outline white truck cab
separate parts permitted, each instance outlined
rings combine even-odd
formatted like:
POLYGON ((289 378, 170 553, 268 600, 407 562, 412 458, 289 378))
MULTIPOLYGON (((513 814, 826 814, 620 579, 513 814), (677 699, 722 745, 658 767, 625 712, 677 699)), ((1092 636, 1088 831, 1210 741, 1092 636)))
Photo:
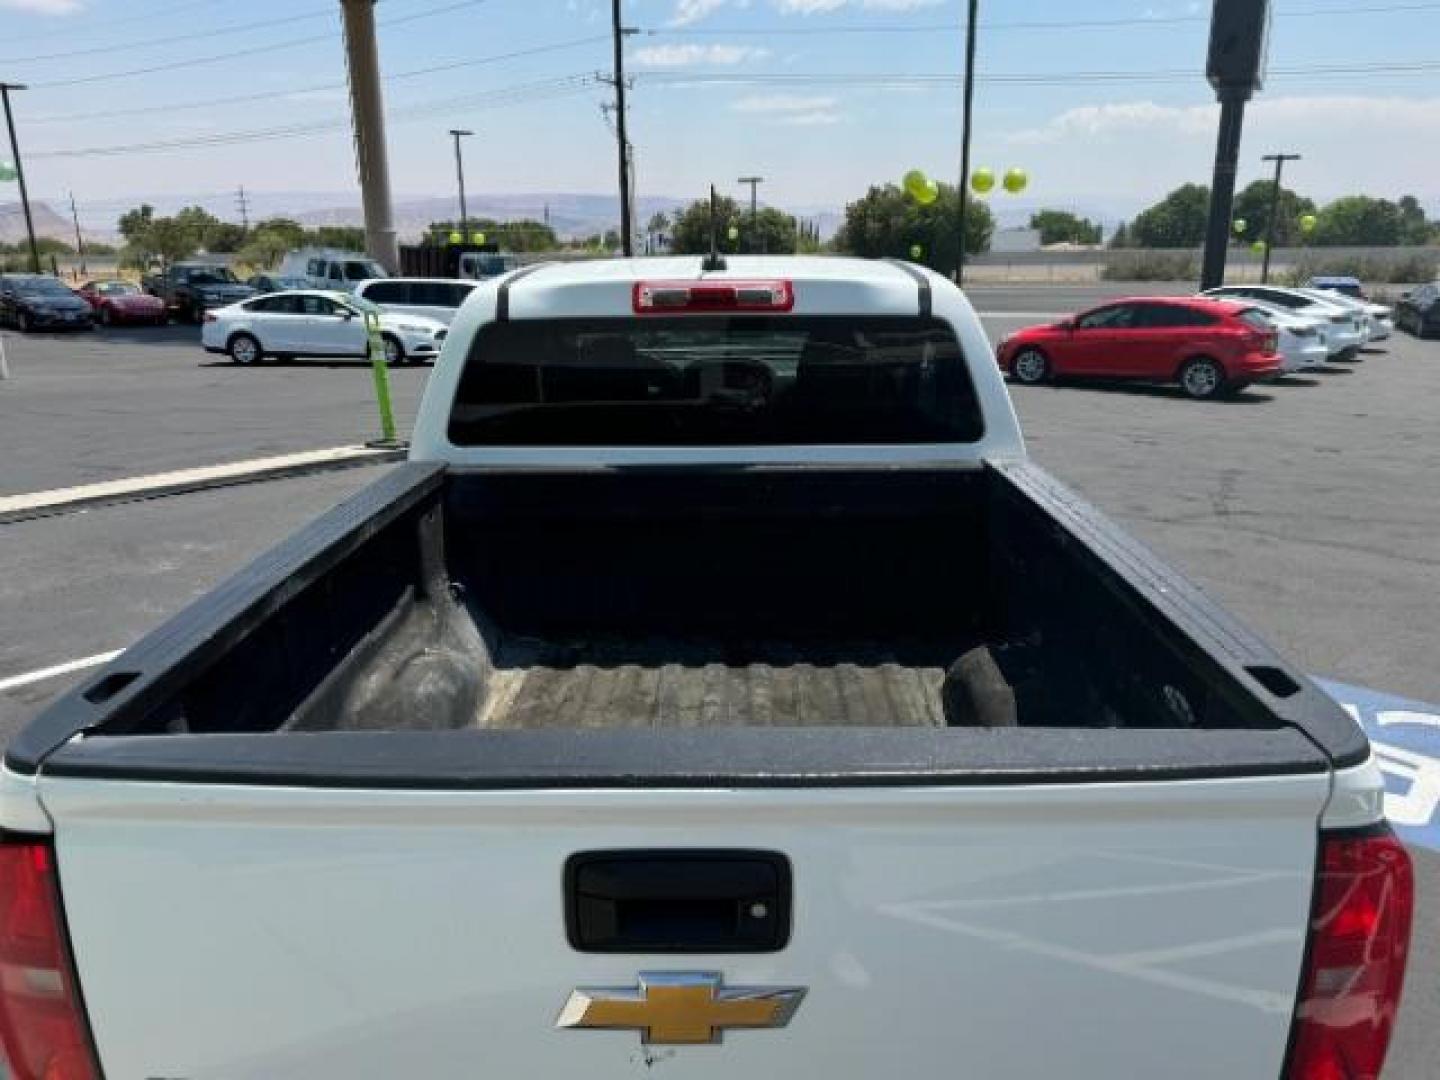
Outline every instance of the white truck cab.
POLYGON ((287 254, 276 272, 277 276, 304 280, 308 288, 352 292, 357 284, 364 281, 388 276, 386 271, 380 264, 363 253, 324 248, 303 248, 287 254))

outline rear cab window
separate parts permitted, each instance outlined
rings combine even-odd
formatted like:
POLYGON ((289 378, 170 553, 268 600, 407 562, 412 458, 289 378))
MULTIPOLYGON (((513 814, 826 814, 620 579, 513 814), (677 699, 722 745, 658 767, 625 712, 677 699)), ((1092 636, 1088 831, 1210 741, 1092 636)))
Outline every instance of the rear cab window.
POLYGON ((976 442, 985 434, 981 410, 955 333, 944 321, 912 316, 764 316, 690 315, 635 318, 531 320, 488 324, 475 336, 458 386, 448 426, 450 442, 457 446, 726 446, 926 444, 976 442))

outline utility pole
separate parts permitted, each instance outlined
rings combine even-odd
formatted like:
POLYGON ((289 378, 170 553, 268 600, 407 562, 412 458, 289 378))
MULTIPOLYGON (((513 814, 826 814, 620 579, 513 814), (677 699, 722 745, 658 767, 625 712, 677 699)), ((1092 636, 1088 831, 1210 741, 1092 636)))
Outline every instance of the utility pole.
POLYGON ((374 12, 375 0, 340 0, 342 13, 357 163, 364 210, 367 253, 392 273, 399 271, 399 249, 392 204, 374 12))
POLYGON ((753 246, 759 237, 758 228, 758 185, 763 182, 765 178, 760 176, 739 177, 738 183, 749 185, 751 194, 751 243, 753 246))
POLYGON ((3 104, 26 225, 32 265, 32 272, 39 274, 41 269, 26 181, 14 123, 10 97, 10 90, 20 91, 27 88, 23 85, 0 82, 0 97, 3 97, 3 104))
POLYGON ((976 38, 978 11, 978 0, 968 0, 968 12, 966 30, 966 53, 963 98, 963 125, 960 184, 958 193, 960 217, 960 232, 957 257, 956 284, 963 286, 966 252, 966 220, 968 212, 968 200, 976 38))
POLYGON ((463 237, 467 242, 469 236, 467 208, 461 138, 474 135, 473 131, 462 129, 449 129, 453 138, 457 172, 460 218, 460 231, 463 237))
POLYGON ((1268 283, 1268 276, 1272 247, 1279 208, 1282 175, 1284 164, 1288 161, 1298 161, 1303 159, 1299 154, 1280 153, 1262 156, 1263 161, 1275 163, 1275 171, 1265 235, 1262 268, 1262 284, 1268 283))
POLYGON ((622 254, 626 257, 633 256, 632 230, 630 196, 630 169, 626 119, 625 82, 623 63, 623 37, 630 32, 622 28, 621 0, 612 0, 613 64, 613 81, 616 97, 616 125, 618 148, 622 254))
POLYGON ((80 258, 80 268, 82 276, 88 273, 86 264, 84 243, 78 219, 78 213, 74 196, 72 190, 69 194, 70 207, 72 211, 72 219, 74 226, 77 252, 80 258))
POLYGON ((248 235, 249 230, 249 220, 248 215, 249 201, 242 184, 237 188, 236 206, 242 220, 242 231, 248 235))

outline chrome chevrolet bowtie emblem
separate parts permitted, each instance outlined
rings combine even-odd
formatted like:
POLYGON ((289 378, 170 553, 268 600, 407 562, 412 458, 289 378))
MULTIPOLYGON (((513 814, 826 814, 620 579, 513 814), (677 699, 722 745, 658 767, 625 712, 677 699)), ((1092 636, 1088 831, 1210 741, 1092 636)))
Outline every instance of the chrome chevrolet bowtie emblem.
POLYGON ((724 987, 720 973, 699 973, 640 973, 638 987, 581 988, 572 992, 556 1023, 561 1028, 617 1029, 638 1030, 645 1044, 694 1044, 719 1043, 726 1028, 784 1028, 800 1004, 806 989, 799 987, 724 987))

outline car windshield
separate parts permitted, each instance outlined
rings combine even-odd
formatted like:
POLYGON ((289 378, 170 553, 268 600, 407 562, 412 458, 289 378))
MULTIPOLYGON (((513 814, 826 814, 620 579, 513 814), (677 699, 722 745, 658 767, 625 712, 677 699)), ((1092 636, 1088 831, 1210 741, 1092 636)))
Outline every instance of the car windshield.
POLYGON ((218 267, 211 267, 188 271, 186 278, 192 284, 228 284, 237 283, 238 279, 228 268, 218 267))
POLYGON ((345 276, 346 280, 359 281, 386 276, 384 269, 376 263, 368 261, 347 261, 344 265, 345 276))
POLYGON ((74 295, 72 290, 55 278, 40 276, 31 276, 14 279, 16 292, 25 295, 45 297, 70 297, 74 295))

